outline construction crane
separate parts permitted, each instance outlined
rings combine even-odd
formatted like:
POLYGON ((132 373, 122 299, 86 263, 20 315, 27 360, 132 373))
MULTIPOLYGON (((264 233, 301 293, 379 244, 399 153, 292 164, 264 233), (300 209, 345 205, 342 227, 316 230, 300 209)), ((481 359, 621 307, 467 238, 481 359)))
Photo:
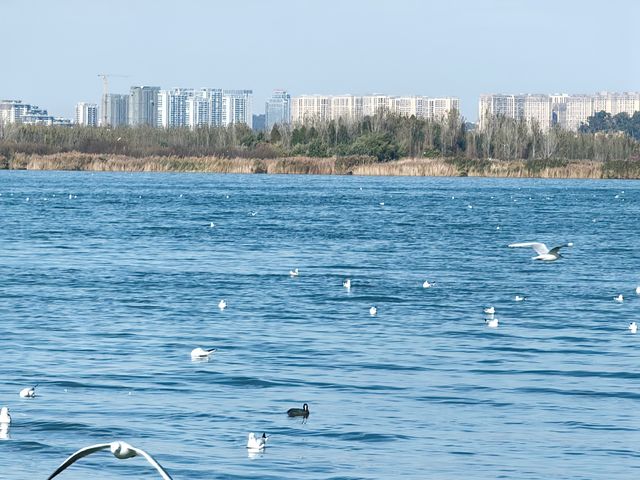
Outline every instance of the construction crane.
POLYGON ((120 77, 125 78, 129 75, 114 74, 102 73, 97 75, 98 77, 102 78, 103 84, 102 110, 102 119, 101 125, 106 126, 108 122, 107 115, 107 107, 106 109, 107 96, 109 92, 109 88, 108 79, 110 77, 120 77))

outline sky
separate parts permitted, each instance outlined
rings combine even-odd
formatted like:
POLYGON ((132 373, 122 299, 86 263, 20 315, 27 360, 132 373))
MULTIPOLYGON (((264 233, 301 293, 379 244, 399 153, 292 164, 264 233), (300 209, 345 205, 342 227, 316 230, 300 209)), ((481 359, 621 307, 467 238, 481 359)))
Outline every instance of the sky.
POLYGON ((304 94, 368 94, 442 96, 459 96, 463 115, 470 121, 477 120, 478 96, 483 93, 593 93, 599 91, 640 91, 640 42, 634 34, 640 17, 639 0, 368 0, 179 0, 0 0, 0 21, 3 42, 0 52, 0 99, 18 99, 48 109, 50 114, 72 118, 75 104, 80 101, 99 103, 102 92, 101 73, 123 75, 109 79, 111 93, 127 93, 131 85, 153 85, 165 88, 176 87, 250 89, 254 92, 253 113, 264 113, 264 102, 274 89, 285 89, 293 96, 304 94))

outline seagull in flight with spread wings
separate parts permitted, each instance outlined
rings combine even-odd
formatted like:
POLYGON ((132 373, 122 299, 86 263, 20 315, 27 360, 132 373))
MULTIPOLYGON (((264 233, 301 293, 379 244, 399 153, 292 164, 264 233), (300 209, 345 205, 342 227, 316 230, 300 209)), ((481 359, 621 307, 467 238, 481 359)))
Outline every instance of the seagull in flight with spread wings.
POLYGON ((537 254, 537 256, 531 257, 535 260, 548 261, 554 261, 561 257, 560 249, 564 247, 572 247, 573 243, 570 242, 550 249, 543 243, 537 242, 523 242, 519 243, 508 244, 508 247, 531 247, 537 254))
POLYGON ((134 457, 139 455, 145 458, 160 474, 163 480, 172 480, 171 476, 166 472, 160 464, 147 453, 141 449, 136 448, 125 442, 119 441, 109 443, 97 444, 80 449, 68 458, 49 476, 47 480, 51 480, 76 461, 92 453, 102 450, 109 449, 114 456, 119 459, 125 459, 134 457))

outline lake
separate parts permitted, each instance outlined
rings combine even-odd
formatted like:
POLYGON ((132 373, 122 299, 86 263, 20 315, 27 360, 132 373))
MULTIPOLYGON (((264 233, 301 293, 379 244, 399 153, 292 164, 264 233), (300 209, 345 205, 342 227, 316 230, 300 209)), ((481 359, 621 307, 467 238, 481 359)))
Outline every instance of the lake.
MULTIPOLYGON (((628 479, 640 476, 638 404, 640 400, 640 336, 629 333, 628 323, 640 320, 640 297, 633 291, 640 282, 640 182, 613 181, 464 178, 412 178, 0 171, 1 321, 0 406, 9 406, 13 422, 0 444, 1 479, 45 479, 68 456, 80 447, 122 439, 151 453, 175 479, 497 479, 628 479), (510 249, 509 242, 542 241, 550 246, 573 242, 557 262, 534 262, 532 248, 510 249), (270 434, 267 450, 254 456, 246 452, 247 433, 270 434), (192 361, 189 354, 194 347, 218 348, 209 361, 192 361), (309 419, 287 418, 286 410, 309 403, 309 419), (499 328, 487 328, 482 307, 495 306, 499 328), (37 398, 21 399, 17 392, 36 383, 37 398), (222 312, 217 305, 223 298, 229 306, 222 312), (424 280, 435 281, 433 288, 422 288, 424 280), (350 277, 350 291, 341 285, 350 277)), ((160 478, 142 457, 120 461, 105 451, 81 459, 60 475, 61 479, 112 478, 160 478)))

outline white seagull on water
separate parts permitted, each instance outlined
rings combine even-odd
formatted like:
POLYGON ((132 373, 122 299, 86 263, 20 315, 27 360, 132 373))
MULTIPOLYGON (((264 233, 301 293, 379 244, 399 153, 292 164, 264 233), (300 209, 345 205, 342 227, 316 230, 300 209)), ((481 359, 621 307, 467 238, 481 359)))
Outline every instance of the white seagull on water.
POLYGON ((488 327, 493 328, 497 328, 499 324, 499 322, 497 318, 493 317, 491 318, 485 319, 485 323, 488 327))
POLYGON ((495 307, 491 306, 487 307, 486 306, 483 310, 484 313, 492 315, 495 314, 495 307))
POLYGON ((221 299, 218 305, 218 307, 222 312, 225 308, 226 310, 227 305, 226 301, 223 299, 221 299))
POLYGON ((376 316, 377 314, 377 308, 376 306, 372 306, 369 310, 370 315, 372 316, 376 316))
POLYGON ((632 334, 638 333, 637 332, 637 323, 635 322, 631 322, 628 328, 632 334))
POLYGON ((343 281, 343 287, 347 289, 348 291, 351 287, 351 280, 348 278, 343 281))
POLYGON ((216 351, 216 349, 215 348, 209 349, 204 349, 200 347, 197 347, 191 351, 191 358, 195 360, 196 359, 201 359, 210 358, 208 357, 216 351))
POLYGON ((11 422, 11 416, 10 416, 8 407, 5 406, 0 409, 0 424, 10 424, 11 422))
POLYGON ((51 480, 79 459, 98 451, 102 450, 109 449, 114 456, 119 459, 126 459, 138 456, 144 457, 159 473, 163 480, 172 480, 171 476, 163 468, 153 457, 141 449, 132 446, 125 442, 117 441, 115 442, 92 445, 79 450, 66 459, 46 480, 51 480))
POLYGON ((537 242, 522 242, 510 244, 507 246, 512 248, 517 247, 531 247, 539 255, 532 257, 535 260, 550 261, 554 261, 561 257, 560 249, 564 247, 569 247, 574 246, 572 242, 557 246, 550 249, 543 243, 537 242))
POLYGON ((422 285, 422 287, 426 289, 431 287, 435 286, 435 280, 434 282, 430 282, 427 280, 425 280, 422 285))
POLYGON ((299 269, 297 268, 293 269, 295 270, 290 270, 289 274, 291 277, 295 277, 299 276, 299 269))
POLYGON ((617 302, 622 303, 624 300, 624 298, 622 294, 617 295, 619 296, 614 297, 614 300, 617 302))
POLYGON ((23 398, 33 398, 36 396, 35 389, 37 385, 32 386, 34 387, 28 387, 24 388, 19 392, 19 396, 23 398))
POLYGON ((255 433, 251 432, 248 434, 247 449, 255 451, 261 451, 265 449, 267 440, 269 438, 264 432, 260 438, 256 437, 255 433))

